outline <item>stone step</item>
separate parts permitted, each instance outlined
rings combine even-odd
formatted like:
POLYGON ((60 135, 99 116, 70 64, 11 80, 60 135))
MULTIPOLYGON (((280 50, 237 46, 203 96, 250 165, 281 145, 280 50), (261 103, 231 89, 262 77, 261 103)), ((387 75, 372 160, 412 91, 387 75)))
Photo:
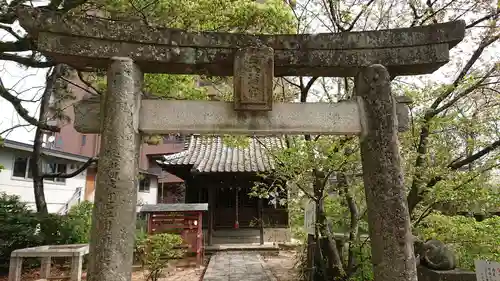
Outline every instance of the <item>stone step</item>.
POLYGON ((213 237, 253 237, 257 236, 257 238, 260 234, 260 231, 257 229, 226 229, 228 230, 222 229, 218 229, 213 232, 213 237))
POLYGON ((216 236, 212 237, 212 242, 215 244, 242 244, 255 243, 259 243, 260 241, 260 237, 258 236, 235 237, 228 236, 216 236))
POLYGON ((245 244, 214 244, 211 246, 205 246, 205 254, 210 255, 219 252, 253 252, 270 255, 276 255, 279 253, 279 249, 278 245, 274 245, 273 243, 264 243, 264 245, 260 245, 260 243, 247 243, 245 244))

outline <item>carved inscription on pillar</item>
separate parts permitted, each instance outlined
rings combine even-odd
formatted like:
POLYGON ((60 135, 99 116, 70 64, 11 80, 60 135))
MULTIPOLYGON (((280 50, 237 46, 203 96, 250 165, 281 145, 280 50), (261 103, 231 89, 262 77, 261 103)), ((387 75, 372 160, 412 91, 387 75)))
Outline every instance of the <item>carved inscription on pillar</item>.
POLYGON ((272 99, 274 71, 274 50, 269 47, 246 47, 238 50, 235 55, 234 68, 234 109, 238 111, 272 111, 272 99))

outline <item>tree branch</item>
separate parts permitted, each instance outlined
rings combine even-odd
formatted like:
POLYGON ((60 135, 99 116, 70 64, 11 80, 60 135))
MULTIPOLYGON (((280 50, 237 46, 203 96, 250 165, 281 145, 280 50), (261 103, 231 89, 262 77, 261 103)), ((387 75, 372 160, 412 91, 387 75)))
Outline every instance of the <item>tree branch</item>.
POLYGON ((294 82, 293 82, 285 77, 283 77, 284 80, 290 84, 300 89, 301 89, 301 86, 298 84, 294 82))
POLYGON ((345 28, 343 28, 336 15, 336 11, 334 5, 334 1, 330 0, 326 0, 327 3, 324 2, 326 1, 324 0, 323 2, 327 9, 328 9, 329 13, 330 21, 331 19, 332 23, 340 32, 344 32, 345 30, 345 28))
POLYGON ((67 179, 67 178, 71 178, 76 176, 85 170, 91 165, 94 163, 97 163, 98 159, 97 157, 92 157, 84 164, 78 169, 69 174, 65 173, 45 173, 41 175, 42 179, 62 178, 67 179))
MULTIPOLYGON (((466 64, 454 81, 445 91, 436 98, 425 114, 419 137, 419 142, 417 148, 417 155, 414 166, 416 171, 413 177, 411 188, 407 198, 410 214, 421 200, 420 193, 420 187, 422 183, 422 172, 418 170, 424 165, 424 157, 427 153, 428 138, 430 133, 430 122, 441 110, 437 111, 440 104, 453 93, 459 85, 475 63, 483 53, 484 49, 500 38, 500 34, 498 34, 489 38, 487 36, 483 39, 466 64)), ((458 99, 452 101, 454 102, 458 101, 458 99)))
POLYGON ((98 94, 102 96, 102 93, 97 89, 89 82, 85 80, 81 71, 77 71, 77 74, 81 82, 83 83, 94 91, 98 94))
POLYGON ((457 101, 471 93, 481 86, 486 79, 488 79, 491 74, 495 71, 496 67, 494 67, 488 71, 484 76, 471 86, 455 96, 455 97, 441 107, 434 110, 434 115, 436 115, 454 105, 457 101))
MULTIPOLYGON (((500 38, 500 33, 488 39, 484 38, 467 63, 460 73, 449 88, 435 100, 431 106, 431 109, 434 110, 439 106, 441 102, 449 96, 456 88, 479 58, 482 53, 483 53, 484 49, 496 41, 500 38)), ((436 115, 432 111, 428 114, 433 115, 429 117, 432 117, 436 115)))
MULTIPOLYGON (((435 0, 434 2, 426 1, 428 8, 428 9, 431 13, 425 18, 421 21, 420 25, 426 24, 425 23, 426 21, 436 16, 439 13, 444 10, 449 6, 455 2, 457 0, 451 0, 451 1, 447 3, 440 8, 438 10, 434 11, 432 6, 437 2, 435 0)), ((437 24, 437 20, 434 18, 434 23, 437 24)))
POLYGON ((365 7, 361 9, 361 10, 354 19, 346 30, 347 31, 351 31, 354 27, 357 22, 363 14, 365 11, 365 9, 367 9, 376 1, 374 0, 370 0, 366 5, 365 7))
POLYGON ((493 13, 487 15, 474 21, 466 26, 466 29, 474 27, 482 22, 498 16, 499 14, 500 16, 500 8, 493 13))
POLYGON ((35 118, 30 115, 27 109, 22 106, 22 100, 13 95, 5 88, 1 79, 0 80, 0 96, 10 102, 16 111, 24 120, 32 125, 40 128, 41 129, 50 131, 55 132, 60 132, 60 127, 50 125, 40 122, 35 118))
POLYGON ((449 168, 453 170, 456 170, 477 160, 500 147, 500 139, 496 141, 487 146, 481 150, 460 161, 454 161, 448 165, 448 169, 449 168))
POLYGON ((12 131, 17 128, 26 127, 31 126, 31 124, 18 124, 16 125, 15 125, 11 127, 0 132, 0 136, 1 136, 12 131))
POLYGON ((66 78, 62 77, 60 77, 62 80, 82 90, 83 91, 84 91, 93 95, 95 95, 95 93, 94 93, 72 81, 66 78))
POLYGON ((416 25, 419 19, 421 19, 422 16, 420 16, 419 17, 418 12, 414 4, 410 1, 408 1, 409 6, 413 13, 413 19, 411 24, 410 27, 412 27, 416 25))
POLYGON ((6 53, 0 53, 0 60, 12 61, 23 65, 28 67, 39 68, 46 68, 55 66, 55 63, 48 61, 44 62, 35 60, 32 58, 19 56, 17 55, 6 53))
MULTIPOLYGON (((455 171, 477 160, 491 152, 500 147, 500 140, 498 140, 487 146, 481 150, 469 156, 462 160, 458 161, 452 161, 447 167, 451 170, 455 171)), ((424 196, 428 190, 444 179, 443 175, 432 177, 429 181, 428 181, 424 190, 412 189, 408 197, 408 203, 409 209, 411 214, 417 205, 423 200, 424 196)))
POLYGON ((312 77, 308 82, 305 87, 304 90, 304 91, 308 92, 314 83, 318 78, 319 77, 312 77))
POLYGON ((2 29, 6 31, 17 39, 20 40, 22 40, 22 37, 15 32, 12 28, 11 26, 3 24, 0 23, 0 29, 2 29))

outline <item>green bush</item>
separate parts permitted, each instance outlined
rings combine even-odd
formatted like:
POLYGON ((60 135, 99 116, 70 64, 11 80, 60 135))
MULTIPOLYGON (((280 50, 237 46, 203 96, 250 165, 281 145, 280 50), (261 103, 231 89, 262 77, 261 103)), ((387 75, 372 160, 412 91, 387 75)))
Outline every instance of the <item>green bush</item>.
POLYGON ((183 243, 183 240, 179 235, 166 233, 147 236, 144 232, 139 232, 136 236, 136 245, 135 250, 137 255, 143 266, 148 272, 147 280, 156 281, 161 275, 163 268, 165 268, 169 260, 179 258, 183 256, 186 252, 180 247, 183 243))
POLYGON ((417 229, 419 236, 425 240, 432 238, 440 240, 450 245, 456 253, 458 261, 458 267, 463 269, 474 270, 474 259, 482 259, 495 261, 500 260, 500 216, 488 218, 480 222, 471 217, 457 216, 447 216, 440 214, 432 214, 423 221, 417 229))
POLYGON ((90 233, 91 229, 92 217, 93 203, 88 201, 84 201, 72 207, 69 211, 65 219, 65 223, 66 229, 70 230, 70 235, 69 239, 74 243, 88 243, 90 239, 90 233))
POLYGON ((0 193, 0 224, 2 227, 0 234, 0 273, 4 273, 8 272, 9 261, 12 250, 43 245, 56 245, 80 243, 88 243, 90 230, 92 203, 84 202, 73 207, 67 216, 63 216, 56 214, 41 215, 34 212, 24 203, 20 201, 19 196, 8 195, 4 193, 0 193))
POLYGON ((35 213, 33 213, 25 203, 20 202, 19 197, 0 193, 0 224, 2 228, 0 232, 0 272, 8 272, 9 260, 12 251, 21 248, 37 246, 42 244, 43 240, 37 229, 39 222, 39 220, 35 213))

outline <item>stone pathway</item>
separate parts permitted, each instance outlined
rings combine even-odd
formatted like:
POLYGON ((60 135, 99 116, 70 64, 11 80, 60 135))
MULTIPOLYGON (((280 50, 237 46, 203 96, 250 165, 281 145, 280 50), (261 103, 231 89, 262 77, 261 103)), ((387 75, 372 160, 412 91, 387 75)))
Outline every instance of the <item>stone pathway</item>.
POLYGON ((276 281, 276 278, 272 274, 268 268, 267 270, 265 263, 259 253, 251 252, 221 252, 213 255, 210 260, 210 261, 202 281, 276 281))

